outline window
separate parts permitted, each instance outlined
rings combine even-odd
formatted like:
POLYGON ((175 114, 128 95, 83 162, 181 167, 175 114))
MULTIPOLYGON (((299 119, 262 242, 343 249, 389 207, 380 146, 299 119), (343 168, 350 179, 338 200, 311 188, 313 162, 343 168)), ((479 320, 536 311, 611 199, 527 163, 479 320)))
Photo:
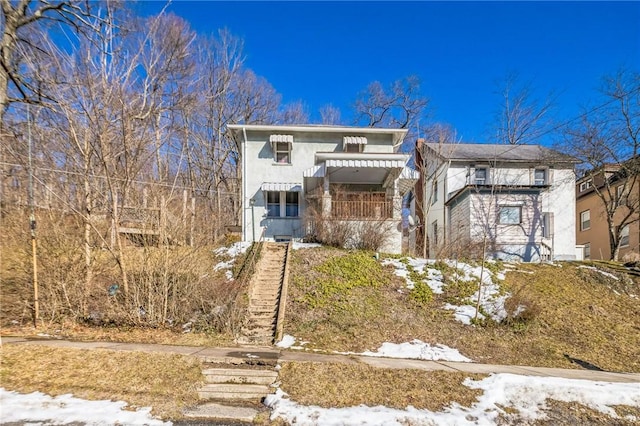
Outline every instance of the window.
POLYGON ((476 168, 475 171, 475 184, 478 185, 485 185, 487 182, 487 168, 476 168))
POLYGON ((542 168, 538 169, 534 169, 534 185, 545 185, 547 182, 547 170, 542 168))
POLYGON ((505 224, 509 225, 516 224, 521 224, 521 206, 501 206, 499 209, 499 224, 505 224))
POLYGON ((271 191, 266 191, 267 209, 267 217, 299 217, 299 192, 271 191))
POLYGON ((274 146, 275 150, 275 162, 281 164, 291 164, 291 143, 285 142, 276 142, 274 146))
POLYGON ((620 231, 620 236, 619 234, 620 241, 619 247, 625 247, 629 245, 629 225, 625 225, 620 231))
POLYGON ((584 246, 583 251, 583 255, 584 259, 590 259, 591 254, 591 250, 590 243, 585 243, 584 246))
POLYGON ((581 182, 579 188, 580 192, 584 192, 585 191, 591 187, 591 180, 587 180, 589 181, 581 182))
POLYGON ((433 180, 432 185, 432 204, 434 204, 438 199, 438 182, 437 180, 433 180))
POLYGON ((624 184, 622 185, 617 186, 616 191, 617 199, 619 204, 624 204, 626 203, 625 190, 625 186, 624 184))
POLYGON ((298 217, 298 213, 299 205, 298 201, 299 193, 297 192, 287 192, 285 197, 286 201, 285 212, 285 216, 290 217, 298 217))
POLYGON ((581 231, 587 230, 590 229, 590 210, 587 210, 580 213, 580 220, 581 228, 580 226, 581 231))
POLYGON ((433 243, 437 245, 438 243, 438 225, 437 221, 434 221, 432 224, 433 239, 433 243))
POLYGON ((359 153, 363 151, 363 147, 365 147, 361 144, 357 144, 349 143, 345 145, 344 146, 344 150, 345 152, 354 153, 359 153))
POLYGON ((280 201, 279 197, 280 193, 273 191, 266 192, 267 204, 267 217, 280 217, 280 201))

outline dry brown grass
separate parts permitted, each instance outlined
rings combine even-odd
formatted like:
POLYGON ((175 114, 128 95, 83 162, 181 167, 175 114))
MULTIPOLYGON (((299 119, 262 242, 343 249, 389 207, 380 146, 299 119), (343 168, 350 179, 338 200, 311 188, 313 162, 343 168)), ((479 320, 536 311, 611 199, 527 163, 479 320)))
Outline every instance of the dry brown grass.
POLYGON ((71 393, 78 397, 93 400, 124 400, 133 407, 153 407, 152 414, 165 418, 180 418, 183 407, 197 404, 197 388, 202 383, 201 366, 197 359, 176 355, 143 353, 139 352, 119 352, 103 350, 87 350, 17 345, 2 345, 2 364, 0 368, 1 383, 4 388, 24 393, 39 391, 54 396, 71 393))
POLYGON ((462 385, 463 380, 468 377, 479 379, 484 376, 465 373, 455 373, 439 371, 401 370, 380 369, 361 364, 340 364, 287 362, 280 371, 281 388, 296 402, 305 405, 317 405, 323 407, 349 407, 363 404, 369 406, 381 405, 404 410, 407 406, 434 411, 440 411, 454 402, 467 406, 473 404, 482 391, 462 385))
POLYGON ((331 257, 348 255, 346 251, 322 248, 295 251, 291 273, 293 278, 289 293, 285 332, 309 343, 307 347, 341 351, 375 350, 384 342, 399 343, 417 339, 433 344, 442 344, 458 349, 461 353, 477 362, 571 368, 583 368, 568 358, 576 359, 600 369, 611 371, 640 372, 640 300, 629 295, 640 296, 640 288, 637 283, 611 279, 597 272, 579 268, 573 263, 564 263, 560 266, 535 264, 520 264, 517 269, 533 273, 509 272, 502 287, 522 298, 534 301, 537 310, 526 324, 489 324, 485 326, 466 326, 455 320, 451 311, 442 309, 444 302, 442 295, 435 295, 432 303, 424 307, 416 305, 408 296, 404 280, 393 275, 392 268, 385 269, 382 285, 377 287, 358 288, 343 296, 343 303, 353 305, 352 309, 336 310, 331 307, 309 307, 303 296, 319 283, 315 267, 331 257))
POLYGON ((174 329, 162 328, 120 327, 102 327, 82 325, 71 321, 65 321, 60 324, 51 324, 36 328, 29 326, 13 326, 3 327, 1 331, 2 336, 45 337, 49 336, 79 341, 107 341, 111 342, 167 344, 185 346, 235 346, 233 336, 229 334, 197 333, 182 333, 174 329))

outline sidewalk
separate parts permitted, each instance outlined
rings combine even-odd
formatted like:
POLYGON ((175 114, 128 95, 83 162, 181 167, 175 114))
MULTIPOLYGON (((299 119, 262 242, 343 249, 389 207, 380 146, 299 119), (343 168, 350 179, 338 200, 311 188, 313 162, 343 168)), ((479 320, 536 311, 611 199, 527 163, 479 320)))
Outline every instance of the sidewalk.
POLYGON ((197 357, 204 362, 239 364, 247 360, 271 363, 292 361, 307 362, 362 363, 378 368, 397 369, 417 369, 431 371, 437 370, 487 374, 496 373, 508 373, 522 375, 576 379, 610 382, 640 382, 640 373, 620 373, 592 370, 485 364, 458 362, 371 357, 355 355, 321 354, 302 351, 283 350, 273 347, 239 347, 227 348, 128 343, 106 342, 81 342, 53 339, 37 339, 17 337, 0 337, 1 345, 41 345, 53 347, 85 349, 102 349, 116 351, 133 351, 178 354, 197 357))

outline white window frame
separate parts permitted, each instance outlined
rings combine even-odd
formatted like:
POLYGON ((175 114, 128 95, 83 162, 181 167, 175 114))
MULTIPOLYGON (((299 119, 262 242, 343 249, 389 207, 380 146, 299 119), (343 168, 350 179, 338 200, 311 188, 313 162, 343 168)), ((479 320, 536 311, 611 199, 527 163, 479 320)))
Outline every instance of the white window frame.
POLYGON ((625 192, 626 186, 625 184, 621 184, 616 187, 616 193, 618 204, 626 203, 626 198, 624 194, 625 192))
POLYGON ((627 224, 620 230, 619 239, 620 237, 619 243, 619 247, 627 247, 629 246, 629 242, 630 230, 629 224, 627 224))
POLYGON ((580 229, 581 231, 585 231, 590 229, 590 210, 586 210, 581 212, 580 213, 580 229))
POLYGON ((522 205, 500 205, 498 212, 498 223, 501 225, 520 225, 522 222, 522 205), (505 215, 507 211, 517 212, 517 221, 509 219, 510 215, 505 215))
POLYGON ((438 200, 438 180, 436 179, 435 178, 432 182, 432 200, 431 204, 433 204, 437 202, 438 200))
POLYGON ((581 182, 579 187, 579 191, 582 192, 586 191, 587 189, 591 188, 592 184, 592 181, 590 180, 586 180, 588 181, 581 182))
POLYGON ((298 191, 265 191, 265 200, 266 214, 268 218, 300 218, 300 195, 298 191), (296 208, 297 215, 288 215, 289 210, 288 206, 295 204, 293 203, 287 203, 288 194, 296 194, 297 198, 296 208), (268 206, 274 206, 275 208, 276 202, 269 203, 270 194, 277 194, 277 206, 278 214, 269 214, 273 211, 268 206))
POLYGON ((274 142, 273 144, 274 158, 274 162, 277 164, 291 164, 292 143, 288 142, 274 142), (282 158, 279 157, 282 156, 282 158))
POLYGON ((543 238, 551 238, 553 233, 552 234, 553 220, 553 213, 551 212, 543 212, 542 215, 542 234, 543 238))
POLYGON ((548 182, 548 169, 546 168, 538 167, 540 168, 535 168, 533 172, 533 182, 535 186, 542 186, 547 184, 548 182), (542 175, 542 179, 538 179, 537 174, 537 173, 541 172, 543 176, 542 175))
POLYGON ((489 178, 489 169, 488 167, 484 167, 480 166, 482 167, 476 167, 474 171, 474 184, 477 185, 484 185, 488 184, 489 178), (483 171, 484 173, 484 177, 482 178, 478 178, 478 171, 483 171))

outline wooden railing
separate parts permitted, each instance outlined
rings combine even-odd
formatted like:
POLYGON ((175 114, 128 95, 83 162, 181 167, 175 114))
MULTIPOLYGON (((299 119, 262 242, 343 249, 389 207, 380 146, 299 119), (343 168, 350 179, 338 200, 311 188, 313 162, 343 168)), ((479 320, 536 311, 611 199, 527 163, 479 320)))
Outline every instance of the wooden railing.
POLYGON ((332 200, 331 205, 331 214, 333 218, 344 219, 383 219, 392 218, 393 214, 393 203, 389 201, 368 201, 364 200, 350 201, 346 201, 332 200))

